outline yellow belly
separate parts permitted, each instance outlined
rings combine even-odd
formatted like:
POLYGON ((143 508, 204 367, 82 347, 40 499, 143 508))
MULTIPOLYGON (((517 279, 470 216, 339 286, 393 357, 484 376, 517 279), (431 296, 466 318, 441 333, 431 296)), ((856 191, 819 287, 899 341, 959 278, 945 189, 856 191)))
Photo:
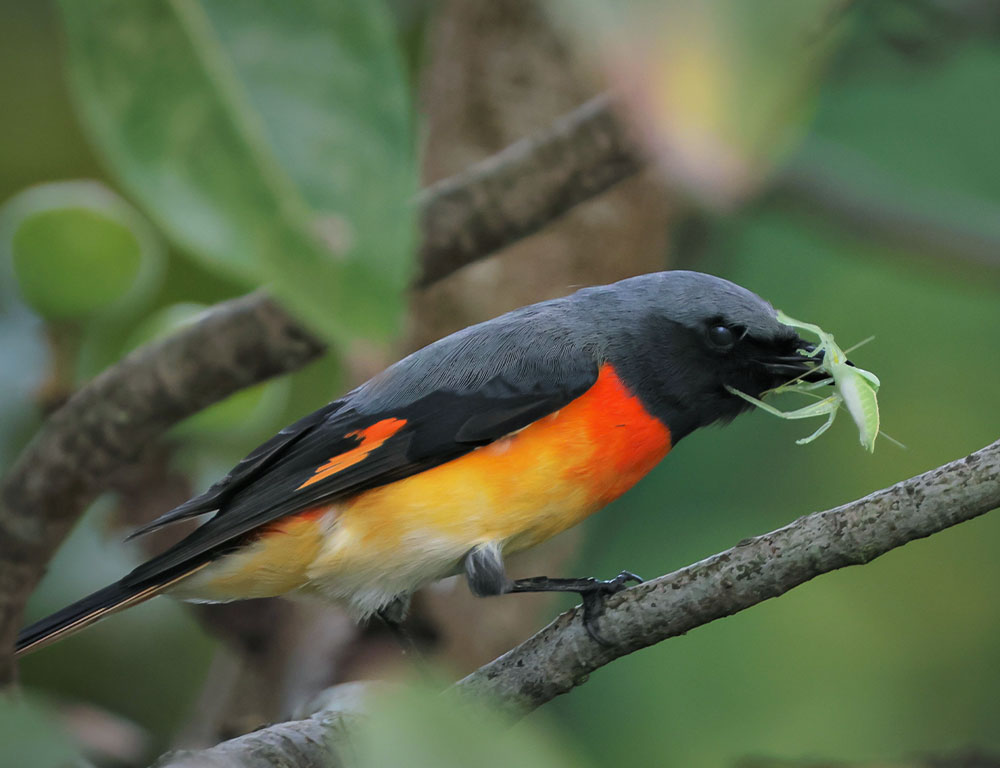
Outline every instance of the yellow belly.
POLYGON ((251 545, 203 570, 174 590, 181 597, 206 600, 225 600, 272 595, 298 590, 320 593, 350 603, 361 615, 379 609, 395 596, 412 592, 427 582, 457 572, 464 554, 479 544, 496 541, 506 553, 529 547, 571 527, 624 492, 650 470, 670 448, 669 431, 647 414, 608 368, 589 392, 559 411, 508 437, 425 472, 359 494, 334 505, 277 521, 251 545))

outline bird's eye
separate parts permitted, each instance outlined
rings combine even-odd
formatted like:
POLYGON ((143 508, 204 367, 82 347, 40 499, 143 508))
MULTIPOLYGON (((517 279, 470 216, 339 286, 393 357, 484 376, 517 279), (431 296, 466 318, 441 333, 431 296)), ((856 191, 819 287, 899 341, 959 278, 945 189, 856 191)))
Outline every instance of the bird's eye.
POLYGON ((715 348, 721 351, 727 351, 735 345, 736 339, 732 329, 723 325, 713 325, 708 328, 707 333, 707 337, 710 344, 715 348))

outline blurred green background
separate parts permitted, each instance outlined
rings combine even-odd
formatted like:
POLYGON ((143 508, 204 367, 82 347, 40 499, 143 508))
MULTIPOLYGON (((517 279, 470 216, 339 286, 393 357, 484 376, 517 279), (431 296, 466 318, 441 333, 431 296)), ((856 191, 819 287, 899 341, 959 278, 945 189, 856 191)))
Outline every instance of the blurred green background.
MULTIPOLYGON (((884 760, 973 746, 1000 750, 1000 517, 995 513, 890 553, 869 565, 824 576, 783 597, 614 663, 519 727, 571 765, 730 766, 743 756, 884 760)), ((801 448, 793 443, 811 427, 752 414, 727 427, 694 434, 634 490, 589 522, 573 571, 604 576, 626 568, 647 576, 668 572, 809 512, 839 504, 978 449, 998 437, 997 381, 1000 377, 1000 249, 991 266, 908 251, 877 237, 862 236, 780 194, 700 214, 707 232, 696 253, 679 255, 685 265, 728 278, 759 293, 790 314, 835 331, 842 346, 876 335, 854 358, 882 378, 882 426, 908 449, 880 441, 873 457, 861 450, 846 417, 820 441, 801 448)), ((53 4, 0 0, 0 104, 0 202, 42 182, 97 178, 121 195, 105 203, 124 217, 159 265, 135 299, 44 322, 20 297, 11 263, 0 264, 0 466, 6 469, 41 421, 41 411, 138 343, 208 306, 272 280, 276 267, 258 263, 219 268, 208 244, 184 240, 185 211, 137 193, 148 169, 124 174, 105 140, 94 136, 95 120, 78 119, 64 73, 67 33, 53 4)), ((989 24, 954 28, 912 9, 925 3, 893 2, 877 13, 866 2, 849 9, 800 119, 802 131, 846 148, 898 181, 899 205, 933 198, 937 213, 959 223, 999 210, 1000 38, 989 24)), ((411 156, 421 125, 408 111, 424 57, 434 55, 421 30, 434 5, 397 2, 358 46, 352 66, 363 69, 369 46, 392 44, 367 76, 386 86, 366 89, 360 75, 340 92, 385 129, 339 190, 307 177, 309 158, 294 153, 311 139, 294 119, 276 156, 298 190, 276 216, 288 219, 261 251, 303 244, 296 205, 322 212, 357 194, 344 221, 319 234, 346 253, 326 274, 344 291, 360 293, 350 316, 372 315, 354 328, 342 318, 340 297, 324 315, 321 285, 302 312, 340 342, 385 344, 406 310, 405 283, 414 270, 410 214, 389 213, 408 200, 416 183, 411 156), (400 220, 369 253, 350 240, 379 230, 384 219, 400 220), (370 169, 395 167, 392 179, 370 169)), ((0 765, 54 765, 77 748, 64 728, 71 705, 85 701, 147 732, 146 757, 168 746, 197 698, 215 644, 181 606, 158 599, 26 659, 20 667, 33 709, 0 717, 0 765)), ((333 397, 350 383, 337 354, 250 394, 175 432, 176 461, 199 487, 281 426, 333 397)), ((96 503, 62 549, 28 608, 31 620, 119 576, 142 554, 110 528, 111 500, 96 503)), ((214 15, 215 28, 253 34, 228 43, 250 71, 272 60, 253 53, 295 24, 269 18, 260 5, 253 31, 214 15)), ((302 74, 291 65, 246 96, 306 123, 344 104, 336 99, 299 115, 280 88, 302 74)), ((367 125, 353 108, 360 129, 332 119, 323 128, 348 142, 367 125)), ((134 268, 128 240, 122 263, 106 266, 112 276, 134 268)), ((405 732, 448 740, 420 720, 405 732)), ((67 17, 88 12, 84 5, 66 2, 67 17)), ((282 295, 296 292, 295 266, 282 295)), ((332 161, 344 158, 344 148, 326 148, 332 161)))

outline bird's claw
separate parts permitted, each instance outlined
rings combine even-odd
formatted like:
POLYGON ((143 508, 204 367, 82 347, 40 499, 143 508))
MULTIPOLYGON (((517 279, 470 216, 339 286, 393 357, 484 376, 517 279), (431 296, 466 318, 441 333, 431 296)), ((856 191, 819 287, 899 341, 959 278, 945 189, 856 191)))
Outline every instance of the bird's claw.
POLYGON ((627 588, 630 582, 643 583, 643 579, 632 572, 623 571, 612 579, 606 580, 593 579, 591 584, 586 588, 580 590, 583 608, 583 625, 589 636, 600 645, 607 647, 613 645, 599 633, 596 624, 596 619, 602 610, 605 599, 627 588))

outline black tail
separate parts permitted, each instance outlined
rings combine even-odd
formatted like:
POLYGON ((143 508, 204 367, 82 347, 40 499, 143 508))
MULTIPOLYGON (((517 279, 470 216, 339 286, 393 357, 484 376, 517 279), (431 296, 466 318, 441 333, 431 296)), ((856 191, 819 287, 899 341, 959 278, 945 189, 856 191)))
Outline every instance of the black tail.
POLYGON ((112 613, 143 602, 161 592, 207 564, 203 562, 180 573, 165 574, 159 579, 130 584, 124 579, 100 590, 27 627, 19 634, 16 645, 16 656, 36 649, 86 627, 112 613))

